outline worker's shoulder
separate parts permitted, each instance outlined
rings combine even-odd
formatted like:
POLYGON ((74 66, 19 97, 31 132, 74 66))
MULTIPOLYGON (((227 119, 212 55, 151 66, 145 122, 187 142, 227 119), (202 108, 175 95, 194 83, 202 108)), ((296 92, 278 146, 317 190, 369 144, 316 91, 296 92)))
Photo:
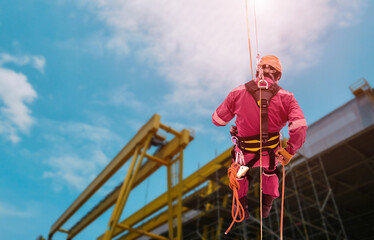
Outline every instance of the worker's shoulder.
POLYGON ((245 91, 246 89, 244 84, 241 85, 231 90, 230 92, 233 93, 240 91, 244 91, 243 90, 245 91))
POLYGON ((293 96, 294 94, 293 93, 282 88, 280 88, 280 91, 279 89, 278 94, 283 95, 293 96))

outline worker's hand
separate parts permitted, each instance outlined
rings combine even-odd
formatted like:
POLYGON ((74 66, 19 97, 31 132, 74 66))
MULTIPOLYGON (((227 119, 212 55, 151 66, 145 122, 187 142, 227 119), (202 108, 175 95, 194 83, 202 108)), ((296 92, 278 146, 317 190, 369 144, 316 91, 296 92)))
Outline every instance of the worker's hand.
POLYGON ((292 158, 294 156, 289 153, 283 148, 279 148, 276 152, 277 160, 281 162, 283 165, 287 165, 290 161, 292 158))

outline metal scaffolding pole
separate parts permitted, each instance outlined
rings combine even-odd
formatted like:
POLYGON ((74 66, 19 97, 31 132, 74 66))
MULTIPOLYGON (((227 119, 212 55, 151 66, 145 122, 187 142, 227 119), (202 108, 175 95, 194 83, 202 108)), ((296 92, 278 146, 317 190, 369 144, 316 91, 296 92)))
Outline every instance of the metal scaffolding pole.
POLYGON ((344 239, 348 239, 347 237, 343 223, 341 219, 339 211, 335 200, 334 195, 331 188, 328 177, 327 176, 325 169, 323 164, 321 155, 318 156, 319 161, 327 186, 331 192, 330 196, 334 206, 336 212, 338 216, 338 220, 340 224, 344 239))
POLYGON ((167 167, 167 181, 168 199, 168 217, 169 235, 169 239, 173 239, 174 234, 173 229, 173 216, 172 199, 172 195, 170 194, 172 190, 172 165, 168 164, 167 167))
MULTIPOLYGON (((220 240, 221 238, 221 229, 222 221, 220 215, 220 207, 221 209, 219 198, 219 187, 216 192, 216 201, 217 217, 218 223, 216 233, 216 240, 220 240)), ((216 170, 215 175, 215 180, 217 185, 221 184, 219 183, 218 170, 216 170)))
POLYGON ((291 176, 293 181, 294 189, 296 194, 295 194, 297 201, 297 203, 298 205, 301 218, 304 230, 304 234, 305 234, 304 236, 306 240, 308 240, 309 239, 307 230, 306 226, 303 212, 300 200, 297 189, 294 174, 295 173, 291 172, 291 176))
MULTIPOLYGON (((269 214, 268 219, 267 219, 269 223, 269 228, 272 229, 273 229, 271 218, 271 215, 273 214, 269 214)), ((274 239, 274 236, 271 236, 271 239, 274 239)))
MULTIPOLYGON (((286 214, 288 217, 290 222, 289 227, 291 229, 292 235, 292 239, 296 239, 295 228, 293 227, 295 224, 293 220, 290 215, 291 214, 286 214)), ((285 201, 286 209, 290 209, 289 202, 287 201, 285 201)), ((302 233, 299 228, 296 228, 297 230, 300 234, 301 236, 302 234, 302 233)), ((285 233, 285 230, 288 228, 285 228, 284 231, 285 233)), ((285 213, 289 213, 287 212, 285 211, 285 213)))
POLYGON ((319 211, 323 227, 324 227, 325 231, 326 239, 329 240, 330 240, 330 238, 327 229, 325 219, 323 215, 323 214, 320 203, 319 199, 314 182, 314 181, 310 168, 308 161, 307 159, 306 164, 306 165, 311 182, 311 185, 313 189, 313 191, 316 201, 319 211))

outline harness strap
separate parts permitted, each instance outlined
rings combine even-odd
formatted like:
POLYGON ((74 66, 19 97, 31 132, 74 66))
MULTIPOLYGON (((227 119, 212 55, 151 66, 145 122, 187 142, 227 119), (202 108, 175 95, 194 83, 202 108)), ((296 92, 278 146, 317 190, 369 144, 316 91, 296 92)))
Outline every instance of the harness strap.
POLYGON ((246 89, 254 99, 257 104, 260 108, 261 105, 261 127, 262 141, 266 141, 269 137, 268 132, 268 107, 272 98, 276 95, 281 88, 281 87, 274 83, 267 89, 261 89, 261 99, 258 85, 257 85, 253 79, 245 84, 246 89))
MULTIPOLYGON (((274 150, 279 146, 280 142, 280 134, 276 132, 274 133, 269 133, 267 137, 271 137, 267 141, 263 142, 259 140, 261 135, 256 135, 248 137, 236 137, 234 131, 231 131, 232 136, 236 139, 235 144, 231 152, 233 158, 236 162, 238 161, 237 157, 237 153, 235 148, 238 147, 242 152, 253 153, 255 154, 254 158, 249 161, 246 165, 247 167, 252 168, 255 163, 260 159, 260 149, 262 144, 262 150, 268 152, 269 158, 269 169, 275 169, 275 162, 276 156, 274 150)), ((232 125, 232 130, 236 129, 236 127, 232 125)))
MULTIPOLYGON (((269 169, 274 169, 275 167, 275 160, 276 156, 273 150, 269 150, 271 151, 268 151, 269 157, 269 169)), ((260 159, 260 155, 259 152, 256 152, 254 158, 249 161, 246 165, 247 167, 252 168, 255 163, 260 159)))
POLYGON ((255 155, 255 157, 246 164, 247 167, 252 168, 255 163, 260 159, 260 155, 259 152, 256 152, 255 155))
POLYGON ((269 139, 268 130, 268 101, 269 100, 261 98, 263 99, 260 99, 261 109, 261 117, 262 125, 261 124, 262 139, 260 139, 264 142, 268 140, 269 139))
POLYGON ((275 167, 275 158, 276 156, 274 151, 268 151, 270 160, 269 163, 269 169, 274 169, 275 167))
POLYGON ((273 174, 277 175, 278 179, 280 179, 281 175, 281 174, 278 168, 273 169, 275 170, 265 170, 264 168, 263 172, 268 175, 273 175, 273 174))
POLYGON ((267 136, 268 134, 267 140, 263 141, 260 140, 261 136, 260 135, 256 135, 247 137, 237 137, 238 141, 238 147, 244 152, 254 153, 259 151, 260 149, 260 142, 262 142, 262 146, 263 150, 268 151, 266 150, 274 149, 279 146, 279 140, 280 136, 279 132, 275 132, 273 133, 268 133, 267 136))

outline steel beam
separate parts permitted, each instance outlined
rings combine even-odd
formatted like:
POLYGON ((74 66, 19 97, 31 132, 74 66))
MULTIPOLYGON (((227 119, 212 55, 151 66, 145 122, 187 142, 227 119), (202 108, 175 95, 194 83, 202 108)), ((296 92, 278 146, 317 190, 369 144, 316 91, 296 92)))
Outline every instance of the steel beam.
POLYGON ((139 147, 137 152, 135 150, 136 154, 134 157, 136 164, 135 168, 129 168, 128 172, 124 181, 121 188, 120 193, 113 211, 112 214, 110 221, 109 221, 105 239, 109 240, 112 239, 112 234, 115 227, 118 223, 121 216, 129 195, 135 178, 138 172, 144 158, 146 152, 150 144, 151 139, 153 135, 154 134, 150 133, 147 138, 146 142, 144 146, 139 159, 138 160, 139 149, 140 151, 139 147))
POLYGON ((49 233, 49 239, 51 239, 53 235, 74 213, 96 192, 117 170, 126 163, 126 162, 134 153, 136 145, 144 145, 147 135, 151 132, 157 132, 160 124, 160 115, 155 114, 138 132, 132 139, 114 158, 94 180, 90 184, 78 197, 70 206, 59 218, 52 226, 49 233))
POLYGON ((184 162, 183 153, 183 149, 180 150, 179 159, 179 164, 178 177, 179 175, 177 189, 178 194, 177 209, 177 240, 182 240, 182 205, 183 185, 183 160, 184 162))
POLYGON ((129 226, 121 224, 118 224, 117 226, 126 230, 128 230, 132 232, 136 232, 141 234, 144 235, 148 236, 155 239, 164 240, 169 240, 169 239, 159 235, 147 232, 148 231, 136 229, 132 228, 129 226))
MULTIPOLYGON (((224 163, 228 166, 230 163, 229 159, 231 159, 231 148, 230 148, 224 152, 216 158, 192 174, 183 181, 183 194, 195 188, 205 182, 207 177, 214 173, 217 170, 221 168, 224 163)), ((168 193, 166 192, 158 197, 138 211, 120 223, 125 225, 132 226, 138 223, 143 219, 149 216, 159 210, 163 207, 167 205, 168 199, 168 193)), ((176 190, 178 186, 174 186, 171 191, 173 201, 177 196, 177 192, 176 190)), ((117 236, 124 231, 120 229, 115 229, 113 236, 117 236)), ((96 239, 101 240, 103 236, 100 236, 96 239)))
MULTIPOLYGON (((173 206, 172 204, 173 198, 172 194, 170 194, 172 190, 172 167, 173 166, 169 165, 167 167, 167 194, 168 192, 167 196, 168 212, 168 229, 169 239, 173 239, 174 238, 174 234, 173 229, 174 231, 173 224, 173 206)), ((175 191, 177 187, 174 187, 173 190, 175 191)))
MULTIPOLYGON (((169 217, 169 211, 167 210, 157 215, 151 219, 136 228, 146 231, 150 231, 164 224, 167 224, 169 217)), ((116 240, 129 240, 134 239, 138 237, 143 234, 141 234, 132 232, 122 236, 116 240)), ((195 195, 200 193, 201 191, 204 192, 208 190, 208 187, 204 187, 197 192, 189 196, 184 200, 188 200, 187 201, 195 195)), ((172 205, 172 218, 175 218, 177 215, 177 210, 178 206, 174 205, 173 207, 172 205)), ((181 213, 187 212, 190 209, 186 207, 182 207, 181 213)))
MULTIPOLYGON (((68 239, 72 239, 74 237, 79 233, 92 222, 100 216, 112 206, 114 205, 118 197, 120 190, 121 189, 117 188, 103 201, 97 205, 86 215, 77 223, 70 229, 68 239)), ((141 183, 145 178, 153 173, 161 166, 155 162, 151 161, 147 161, 142 167, 139 171, 138 175, 135 178, 132 188, 133 189, 141 183)))
MULTIPOLYGON (((71 239, 75 236, 80 232, 92 222, 100 216, 113 205, 118 197, 120 189, 116 189, 111 195, 93 209, 75 225, 70 229, 68 239, 71 239)), ((187 141, 191 141, 194 139, 189 134, 189 130, 182 130, 183 141, 175 137, 160 149, 154 156, 160 159, 166 159, 174 154, 178 152, 179 145, 186 146, 187 141)), ((137 175, 134 180, 133 189, 162 166, 158 163, 154 161, 147 161, 142 167, 137 175)))
MULTIPOLYGON (((145 223, 138 227, 137 228, 141 230, 148 231, 148 232, 162 225, 167 223, 169 217, 168 215, 168 211, 165 211, 145 223)), ((128 240, 135 239, 142 235, 141 233, 132 232, 118 238, 117 240, 128 240)), ((177 206, 174 206, 172 210, 173 214, 173 218, 176 217, 177 213, 177 206)), ((182 213, 187 212, 189 209, 185 207, 182 208, 182 213)))

